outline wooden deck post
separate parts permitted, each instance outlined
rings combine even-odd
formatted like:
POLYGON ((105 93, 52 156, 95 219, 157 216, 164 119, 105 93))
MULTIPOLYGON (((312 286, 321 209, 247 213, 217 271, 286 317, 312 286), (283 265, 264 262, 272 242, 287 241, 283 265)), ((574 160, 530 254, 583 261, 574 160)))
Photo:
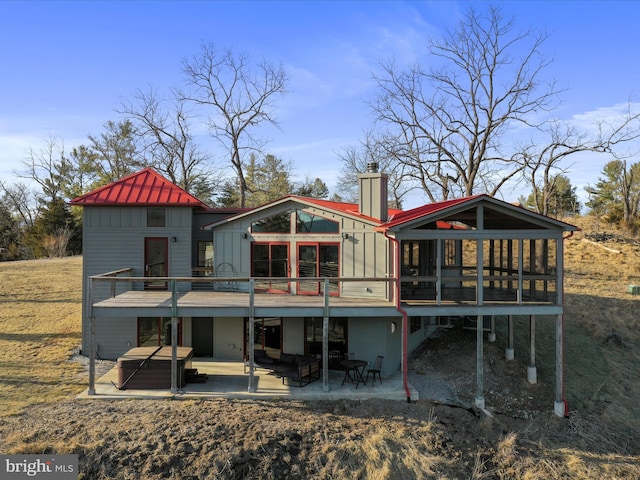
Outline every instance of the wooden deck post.
POLYGON ((249 339, 248 351, 249 363, 249 373, 248 392, 252 393, 256 391, 254 375, 254 359, 255 337, 254 339, 255 332, 255 328, 254 324, 255 320, 254 289, 254 280, 252 277, 249 281, 249 333, 248 331, 249 339))
POLYGON ((554 412, 557 416, 564 417, 566 413, 565 410, 565 405, 563 396, 564 388, 563 384, 564 380, 563 372, 564 368, 563 349, 563 315, 556 315, 556 379, 554 405, 554 412))
POLYGON ((530 354, 530 360, 529 365, 527 368, 527 379, 529 383, 533 384, 537 384, 537 370, 536 366, 535 343, 535 328, 536 320, 535 315, 529 315, 529 332, 530 354))
POLYGON ((322 368, 323 392, 329 392, 329 374, 328 370, 329 360, 328 336, 329 326, 329 278, 324 278, 324 313, 323 320, 322 343, 322 368))
POLYGON ((93 314, 93 282, 90 277, 87 281, 88 299, 87 312, 90 319, 90 336, 89 359, 89 382, 88 395, 96 395, 95 386, 95 369, 96 347, 95 340, 96 320, 93 314))
POLYGON ((171 310, 172 308, 171 327, 171 393, 176 394, 178 390, 177 385, 178 370, 177 359, 178 326, 177 309, 177 294, 176 279, 171 280, 172 303, 171 310))
MULTIPOLYGON (((478 314, 476 324, 477 339, 476 358, 476 381, 477 385, 475 401, 475 404, 478 408, 485 409, 485 400, 483 394, 484 383, 483 366, 483 346, 484 334, 483 330, 484 324, 484 319, 482 314, 478 314)), ((483 289, 484 265, 484 240, 481 236, 476 243, 476 261, 477 265, 476 294, 476 304, 479 306, 483 305, 483 300, 484 296, 483 289)), ((484 230, 483 213, 482 205, 479 205, 476 213, 478 230, 484 230)))
POLYGON ((475 404, 478 408, 485 409, 485 400, 483 396, 483 385, 484 381, 483 370, 483 316, 478 314, 476 326, 477 336, 477 356, 476 360, 477 364, 477 372, 476 374, 477 388, 475 400, 475 404))
MULTIPOLYGON (((557 314, 556 319, 556 378, 554 408, 554 412, 557 416, 564 417, 567 413, 567 407, 564 400, 564 349, 563 345, 564 339, 564 314, 557 314)), ((561 304, 564 309, 564 250, 564 242, 562 238, 561 240, 556 241, 557 250, 556 254, 557 294, 556 303, 561 304)))

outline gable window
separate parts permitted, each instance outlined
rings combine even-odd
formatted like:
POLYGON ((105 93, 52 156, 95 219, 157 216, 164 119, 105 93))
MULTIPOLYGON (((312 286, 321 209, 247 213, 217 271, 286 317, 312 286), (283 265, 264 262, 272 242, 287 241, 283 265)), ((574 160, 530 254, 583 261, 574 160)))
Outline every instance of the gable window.
POLYGON ((147 227, 165 227, 166 222, 165 218, 166 214, 165 208, 161 207, 147 207, 147 227))
POLYGON ((301 210, 296 210, 296 233, 339 233, 339 223, 301 210))
POLYGON ((252 222, 251 228, 252 233, 291 233, 291 211, 288 210, 279 214, 252 222))
MULTIPOLYGON (((171 345, 171 318, 163 317, 138 317, 138 331, 137 346, 141 347, 152 346, 171 345)), ((182 346, 182 322, 179 318, 178 327, 178 345, 182 346)))
MULTIPOLYGON (((251 277, 289 277, 289 243, 264 243, 254 242, 251 247, 252 256, 251 267, 251 277)), ((288 281, 279 281, 269 280, 262 282, 256 281, 256 289, 265 289, 269 291, 289 292, 289 286, 288 281)))
MULTIPOLYGON (((329 243, 298 243, 298 277, 338 277, 340 273, 339 254, 339 244, 329 243)), ((324 282, 310 280, 299 282, 298 289, 298 293, 305 294, 319 294, 324 292, 324 282)), ((329 285, 329 293, 332 295, 338 295, 339 289, 337 281, 330 280, 329 285)))

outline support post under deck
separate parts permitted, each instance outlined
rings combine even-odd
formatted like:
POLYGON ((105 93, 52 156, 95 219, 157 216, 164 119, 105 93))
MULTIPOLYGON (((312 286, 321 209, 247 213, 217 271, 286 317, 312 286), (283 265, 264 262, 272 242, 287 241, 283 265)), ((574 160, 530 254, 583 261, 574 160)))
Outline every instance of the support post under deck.
POLYGON ((254 327, 255 319, 254 296, 254 280, 253 278, 249 280, 249 330, 248 334, 249 336, 248 354, 249 368, 249 375, 248 392, 253 393, 256 391, 254 373, 254 359, 255 337, 254 339, 255 331, 255 325, 254 327))
POLYGON ((529 318, 530 329, 529 333, 530 353, 530 360, 529 364, 527 368, 527 379, 529 383, 533 384, 537 384, 537 370, 536 366, 535 343, 535 330, 536 320, 535 315, 531 315, 529 318))
POLYGON ((176 394, 178 390, 177 383, 178 372, 177 359, 178 326, 177 309, 177 293, 176 280, 171 280, 172 304, 171 331, 171 393, 176 394))
POLYGON ((514 337, 513 316, 508 314, 508 342, 507 347, 505 350, 505 359, 508 361, 512 361, 514 358, 514 337))
POLYGON ((563 372, 564 368, 563 347, 563 315, 557 315, 556 320, 556 380, 554 404, 554 412, 557 416, 564 417, 566 414, 566 408, 563 396, 564 388, 563 384, 564 380, 563 372))
POLYGON ((322 342, 322 372, 323 392, 329 392, 329 373, 328 369, 329 359, 328 337, 329 325, 329 278, 324 278, 324 314, 323 319, 322 342))

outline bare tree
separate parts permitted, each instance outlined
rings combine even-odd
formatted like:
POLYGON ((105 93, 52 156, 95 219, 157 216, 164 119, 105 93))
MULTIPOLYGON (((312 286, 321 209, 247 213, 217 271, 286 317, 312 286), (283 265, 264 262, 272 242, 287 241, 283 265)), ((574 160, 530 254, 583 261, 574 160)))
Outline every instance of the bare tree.
POLYGON ((71 174, 71 163, 65 156, 64 143, 60 140, 50 136, 41 150, 37 151, 31 148, 27 159, 22 162, 25 170, 13 172, 19 177, 31 180, 38 184, 41 190, 41 196, 38 196, 38 200, 45 203, 62 197, 64 194, 68 185, 71 174))
POLYGON ((21 183, 9 185, 0 181, 0 193, 2 193, 2 198, 3 202, 13 214, 19 217, 22 226, 31 227, 33 226, 38 215, 38 204, 36 192, 25 184, 21 183))
POLYGON ((133 101, 123 103, 120 113, 127 115, 136 124, 136 132, 142 140, 142 151, 150 165, 168 176, 171 181, 200 198, 210 198, 215 187, 220 184, 221 175, 213 167, 210 156, 199 149, 191 133, 190 116, 186 108, 186 100, 174 91, 171 99, 161 99, 153 89, 146 92, 139 90, 134 94, 133 101))
POLYGON ((281 66, 276 66, 266 61, 253 65, 246 54, 235 54, 232 50, 218 51, 213 44, 203 44, 200 53, 189 60, 183 61, 183 68, 190 92, 183 94, 181 98, 208 109, 208 126, 212 135, 228 153, 231 164, 237 177, 239 188, 240 206, 245 207, 247 185, 244 175, 244 169, 250 153, 261 155, 264 141, 255 136, 255 128, 263 124, 278 125, 272 114, 276 98, 286 93, 287 76, 281 66))
POLYGON ((513 124, 534 125, 535 114, 550 108, 556 94, 553 84, 543 85, 539 77, 549 62, 540 52, 547 35, 530 31, 515 33, 513 20, 505 20, 498 8, 489 7, 487 15, 481 15, 473 9, 469 10, 462 22, 442 40, 431 41, 429 47, 433 68, 426 70, 420 63, 402 71, 392 62, 382 64, 383 73, 375 77, 380 91, 372 106, 378 122, 386 126, 398 143, 395 148, 398 161, 404 164, 432 200, 445 199, 453 195, 471 195, 481 186, 486 193, 493 194, 525 167, 514 161, 502 143, 503 136, 513 124))
POLYGON ((525 168, 523 172, 526 180, 532 187, 533 203, 540 214, 549 215, 551 202, 556 192, 556 183, 563 173, 567 173, 567 167, 560 164, 568 157, 580 152, 587 152, 608 153, 617 158, 624 154, 620 152, 616 153, 616 149, 629 142, 640 138, 640 113, 634 113, 632 109, 632 103, 629 101, 625 113, 612 123, 601 120, 595 126, 598 132, 595 136, 578 130, 575 126, 556 120, 551 121, 541 128, 547 139, 547 141, 531 140, 529 144, 522 146, 520 151, 514 156, 525 168))
POLYGON ((416 184, 411 178, 411 173, 405 163, 398 160, 397 141, 392 141, 384 135, 376 135, 373 131, 368 131, 358 147, 353 146, 344 148, 342 152, 338 154, 342 162, 341 175, 338 182, 338 188, 341 197, 349 201, 356 202, 358 194, 357 187, 357 175, 367 171, 367 165, 372 162, 377 163, 381 171, 388 175, 388 192, 390 196, 389 203, 393 208, 401 208, 403 198, 411 191, 416 188, 416 184))

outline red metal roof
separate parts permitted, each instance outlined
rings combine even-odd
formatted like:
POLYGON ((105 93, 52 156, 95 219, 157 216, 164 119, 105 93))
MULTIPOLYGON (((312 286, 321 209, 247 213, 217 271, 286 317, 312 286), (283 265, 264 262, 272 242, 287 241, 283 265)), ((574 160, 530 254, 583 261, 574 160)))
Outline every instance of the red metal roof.
MULTIPOLYGON (((440 210, 445 209, 458 204, 467 202, 481 195, 475 195, 477 196, 472 196, 455 199, 428 204, 405 211, 401 211, 390 218, 383 226, 385 229, 418 219, 424 216, 432 214, 440 210)), ((437 226, 440 228, 450 228, 450 224, 443 222, 437 222, 442 224, 437 226)))
POLYGON ((205 208, 210 208, 198 199, 184 190, 163 177, 151 168, 146 168, 138 172, 105 186, 99 188, 76 198, 71 201, 71 205, 89 205, 118 206, 122 205, 161 206, 191 206, 205 208))
MULTIPOLYGON (((332 201, 328 200, 297 196, 293 195, 289 195, 288 198, 301 199, 309 203, 315 204, 321 207, 343 212, 348 214, 365 218, 380 223, 380 220, 364 215, 360 213, 358 204, 332 201)), ((388 208, 388 214, 390 217, 398 214, 403 210, 388 208)))

